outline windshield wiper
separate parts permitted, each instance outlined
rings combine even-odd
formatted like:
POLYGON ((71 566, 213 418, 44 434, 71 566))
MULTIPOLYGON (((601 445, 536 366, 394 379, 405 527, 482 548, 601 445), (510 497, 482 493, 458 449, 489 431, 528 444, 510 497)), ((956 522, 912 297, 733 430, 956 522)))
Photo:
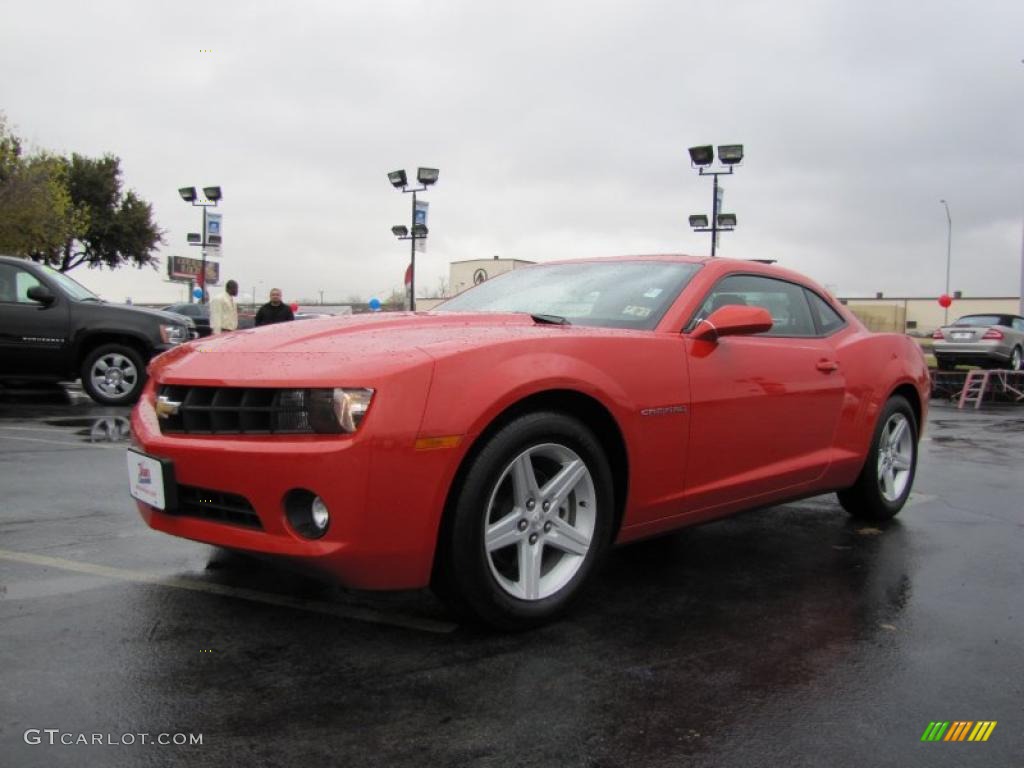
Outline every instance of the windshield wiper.
POLYGON ((84 297, 79 300, 82 302, 89 301, 103 303, 104 300, 101 299, 97 297, 88 296, 90 297, 84 297))
POLYGON ((535 322, 545 324, 568 325, 572 324, 565 318, 560 316, 548 314, 539 314, 531 313, 531 317, 535 322))

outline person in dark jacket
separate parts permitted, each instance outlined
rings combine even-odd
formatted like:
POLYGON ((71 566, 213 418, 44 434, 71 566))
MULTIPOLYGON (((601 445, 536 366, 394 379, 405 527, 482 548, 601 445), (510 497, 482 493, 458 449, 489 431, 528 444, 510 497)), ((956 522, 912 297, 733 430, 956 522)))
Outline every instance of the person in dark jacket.
POLYGON ((282 291, 276 287, 270 290, 270 301, 260 307, 255 317, 255 326, 266 325, 294 320, 294 316, 290 307, 282 302, 282 291))

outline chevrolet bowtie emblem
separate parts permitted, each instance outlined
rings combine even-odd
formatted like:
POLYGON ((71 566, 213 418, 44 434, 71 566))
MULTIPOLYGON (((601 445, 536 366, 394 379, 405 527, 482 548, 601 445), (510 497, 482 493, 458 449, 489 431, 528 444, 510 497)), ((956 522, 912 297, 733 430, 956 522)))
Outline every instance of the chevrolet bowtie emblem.
POLYGON ((176 415, 181 405, 181 402, 172 401, 169 397, 163 395, 158 397, 156 405, 156 412, 159 418, 167 418, 176 415))

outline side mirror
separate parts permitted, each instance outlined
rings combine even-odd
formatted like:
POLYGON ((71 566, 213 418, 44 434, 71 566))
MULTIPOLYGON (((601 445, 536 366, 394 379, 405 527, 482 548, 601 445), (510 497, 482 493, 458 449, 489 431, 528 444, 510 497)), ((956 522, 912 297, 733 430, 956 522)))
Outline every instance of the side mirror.
POLYGON ((773 324, 770 313, 765 308, 742 305, 726 305, 714 311, 706 318, 700 321, 693 332, 693 337, 699 340, 714 342, 720 337, 734 335, 752 335, 770 330, 773 324))
POLYGON ((50 289, 42 285, 36 285, 29 288, 26 294, 28 298, 45 306, 51 305, 55 300, 55 296, 50 289))

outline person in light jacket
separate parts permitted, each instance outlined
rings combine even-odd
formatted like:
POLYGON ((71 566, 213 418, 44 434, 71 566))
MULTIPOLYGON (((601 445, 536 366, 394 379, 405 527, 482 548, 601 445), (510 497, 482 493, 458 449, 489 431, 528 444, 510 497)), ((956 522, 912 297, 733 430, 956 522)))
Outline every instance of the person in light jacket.
POLYGON ((238 283, 229 279, 225 285, 225 292, 214 298, 210 304, 210 326, 213 334, 236 330, 238 326, 238 320, 237 305, 234 297, 238 294, 238 283))

